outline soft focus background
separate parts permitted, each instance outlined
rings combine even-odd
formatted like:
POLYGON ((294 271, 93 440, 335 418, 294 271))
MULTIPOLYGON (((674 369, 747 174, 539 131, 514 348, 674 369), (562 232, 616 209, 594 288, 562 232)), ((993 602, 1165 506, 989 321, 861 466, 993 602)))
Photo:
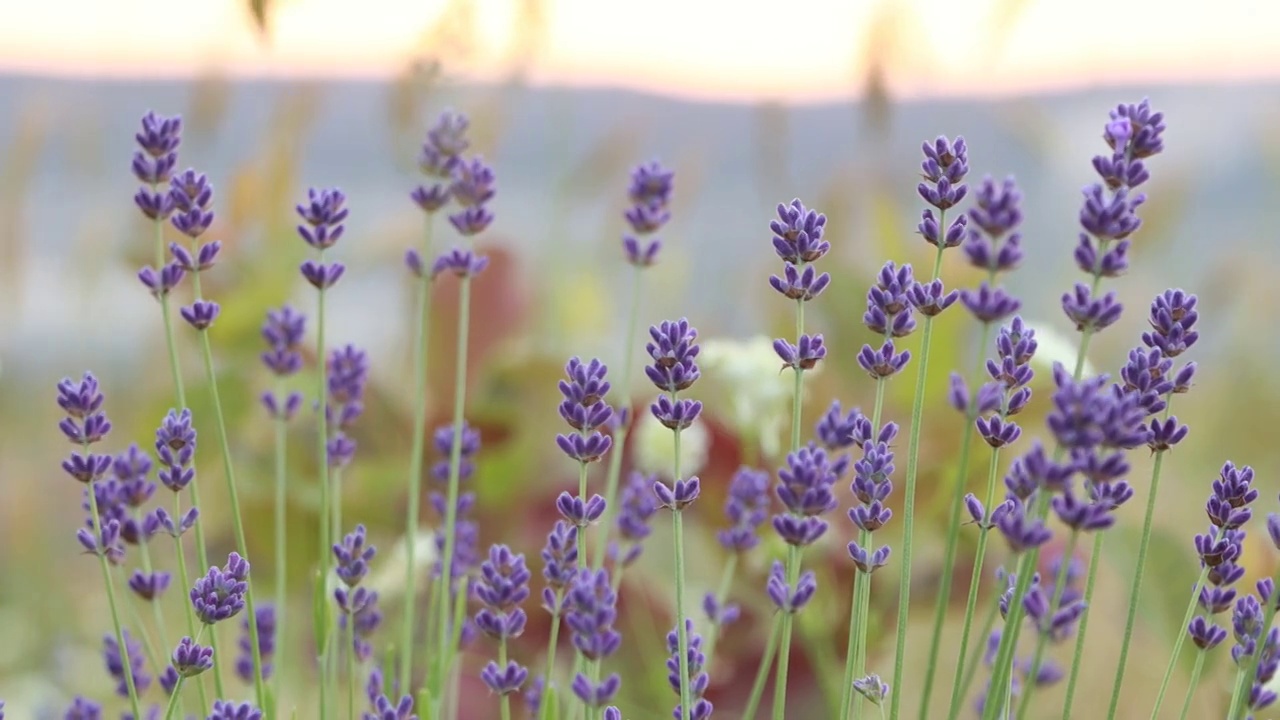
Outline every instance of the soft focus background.
MULTIPOLYGON (((1121 716, 1146 714, 1196 571, 1190 545, 1210 483, 1224 459, 1256 466, 1265 510, 1275 509, 1280 392, 1274 315, 1280 220, 1280 5, 1242 0, 1176 5, 1150 0, 798 0, 788 3, 652 0, 639 7, 607 0, 207 0, 200 2, 52 0, 5 3, 0 13, 0 694, 13 718, 41 717, 76 694, 110 695, 98 649, 109 622, 94 562, 78 553, 79 489, 57 467, 66 448, 56 428, 55 381, 91 369, 103 379, 117 451, 133 440, 149 449, 154 428, 172 400, 157 312, 133 273, 152 256, 148 231, 132 203, 131 138, 142 112, 181 113, 187 125, 179 164, 207 171, 218 188, 213 236, 227 247, 205 290, 224 306, 213 337, 235 444, 256 578, 270 576, 270 425, 255 400, 269 379, 257 361, 262 313, 288 300, 309 313, 314 297, 295 272, 305 248, 293 232, 292 205, 309 184, 344 188, 352 217, 336 256, 350 266, 331 303, 330 338, 368 348, 375 380, 346 489, 347 517, 367 522, 387 562, 401 537, 411 430, 409 280, 400 259, 422 224, 406 194, 416 181, 415 154, 428 122, 450 105, 472 116, 474 145, 498 171, 497 221, 482 240, 494 263, 477 283, 468 415, 484 434, 477 486, 483 542, 506 541, 534 558, 554 517, 553 494, 572 485, 575 468, 554 451, 555 381, 569 355, 598 356, 620 369, 627 277, 619 246, 628 169, 653 157, 676 169, 676 196, 660 265, 646 273, 642 322, 685 315, 724 352, 699 389, 707 407, 703 497, 691 515, 690 604, 717 582, 722 559, 714 538, 728 474, 749 458, 777 464, 775 429, 789 408, 776 398, 777 364, 757 336, 789 335, 789 306, 766 286, 776 265, 767 225, 775 203, 797 197, 828 215, 833 287, 809 309, 809 328, 825 333, 832 355, 808 388, 806 428, 831 399, 869 405, 872 385, 852 359, 869 334, 860 324, 865 287, 883 260, 926 263, 933 253, 916 235, 918 145, 938 134, 966 136, 972 176, 1015 174, 1025 194, 1027 264, 1007 281, 1032 323, 1073 357, 1075 337, 1056 304, 1078 275, 1070 259, 1080 195, 1110 107, 1149 96, 1168 122, 1165 153, 1154 160, 1130 275, 1113 284, 1130 311, 1090 347, 1093 367, 1112 372, 1141 333, 1149 298, 1170 286, 1201 294, 1200 384, 1177 408, 1193 433, 1167 461, 1153 550, 1121 716), (764 403, 743 418, 742 401, 764 403)), ((957 307, 936 326, 920 480, 906 712, 915 715, 962 420, 943 402, 947 373, 972 366, 974 322, 957 307)), ((824 718, 838 693, 852 567, 843 548, 853 526, 838 515, 824 544, 805 558, 821 572, 819 598, 802 616, 792 672, 792 718, 824 718)), ((660 521, 642 562, 626 579, 622 611, 624 706, 630 719, 668 717, 659 635, 670 626, 669 531, 660 521)), ((1108 694, 1148 477, 1148 460, 1134 452, 1136 495, 1107 545, 1085 667, 1077 717, 1098 717, 1108 694)), ((743 699, 767 632, 763 574, 775 546, 755 552, 733 593, 746 615, 724 642, 710 696, 727 718, 743 699)), ((292 434, 294 489, 289 507, 298 604, 289 611, 295 632, 309 625, 307 565, 315 510, 307 413, 292 434)), ((200 456, 211 558, 233 546, 193 338, 178 328, 204 450, 200 456)), ((432 325, 431 404, 436 423, 446 420, 451 393, 455 284, 439 282, 432 325)), ((891 676, 897 565, 891 561, 874 591, 870 668, 891 676)), ((950 681, 975 530, 966 529, 935 700, 940 713, 950 681)), ((1217 652, 1192 716, 1209 718, 1226 706, 1224 652, 1217 652)), ((515 655, 540 668, 546 614, 530 607, 531 627, 515 655)), ((464 718, 492 718, 492 702, 469 669, 464 718)), ((295 702, 308 701, 289 659, 310 656, 300 633, 282 651, 295 702)), ((913 382, 891 384, 887 418, 907 420, 913 382)), ((1274 571, 1274 555, 1260 542, 1247 551, 1250 579, 1274 571)), ((978 280, 956 251, 946 259, 946 282, 960 288, 978 280)), ((1042 373, 1023 438, 1041 433, 1047 373, 1042 373)), ((641 431, 629 449, 628 467, 657 459, 641 431)), ((978 485, 986 454, 976 450, 969 482, 978 485)), ((1050 718, 1061 687, 1039 694, 1050 718)), ((887 533, 899 556, 900 513, 887 533)), ((493 652, 479 641, 469 663, 493 652)))

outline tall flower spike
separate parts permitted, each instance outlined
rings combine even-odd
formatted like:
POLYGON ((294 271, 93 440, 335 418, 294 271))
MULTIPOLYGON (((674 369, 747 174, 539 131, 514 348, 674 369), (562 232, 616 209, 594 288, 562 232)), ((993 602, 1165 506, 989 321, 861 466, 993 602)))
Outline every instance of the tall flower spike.
MULTIPOLYGON (((258 647, 262 663, 262 676, 264 680, 271 677, 273 670, 273 660, 276 641, 276 616, 275 607, 269 603, 262 603, 255 608, 258 636, 258 647)), ((237 643, 239 651, 235 666, 237 675, 246 683, 252 683, 255 675, 253 647, 249 629, 248 616, 242 619, 239 638, 237 643)))
POLYGON ((668 207, 672 193, 674 172, 664 169, 656 160, 633 169, 628 195, 632 206, 623 214, 634 234, 624 234, 622 241, 624 253, 629 263, 636 267, 647 267, 654 264, 662 242, 653 235, 671 219, 668 207))
POLYGON ((151 685, 151 676, 145 672, 145 661, 141 643, 135 641, 128 632, 124 631, 124 647, 123 652, 114 635, 105 635, 103 639, 103 655, 108 672, 117 681, 116 692, 120 697, 129 697, 129 689, 125 675, 126 667, 139 696, 151 685))
MULTIPOLYGON (((711 717, 713 705, 703 697, 709 685, 709 675, 703 670, 707 659, 702 650, 702 637, 694 632, 692 620, 685 619, 685 633, 687 637, 686 665, 689 673, 690 701, 691 705, 687 714, 682 715, 682 707, 678 704, 672 713, 675 720, 687 717, 691 720, 707 720, 711 717)), ((673 629, 666 636, 667 651, 669 656, 666 663, 668 673, 667 680, 679 698, 681 690, 681 670, 680 665, 678 635, 673 629)))
MULTIPOLYGON (((520 607, 529 594, 528 584, 531 575, 525 564, 523 555, 513 553, 505 545, 493 545, 490 550, 488 559, 481 567, 481 578, 475 586, 475 595, 485 606, 475 615, 475 625, 483 633, 499 640, 503 645, 504 656, 507 639, 519 637, 523 632, 527 616, 520 607)), ((507 695, 518 691, 528 677, 528 670, 514 661, 507 661, 504 667, 495 662, 488 663, 481 673, 481 678, 492 691, 499 695, 507 695)))
MULTIPOLYGON (((419 158, 419 169, 430 184, 417 186, 410 194, 411 199, 426 213, 435 213, 450 201, 450 180, 461 161, 460 156, 470 147, 466 135, 469 125, 468 117, 446 109, 428 131, 419 158)), ((422 261, 415 251, 410 250, 411 255, 407 260, 411 268, 415 262, 420 266, 422 261)))
POLYGON ((953 142, 940 135, 933 143, 923 143, 922 148, 925 158, 921 166, 923 180, 918 186, 918 193, 927 203, 940 210, 945 210, 959 203, 967 195, 967 187, 962 183, 968 171, 966 143, 962 137, 957 136, 953 142))
POLYGON ((467 161, 461 161, 454 169, 450 191, 453 198, 460 206, 460 211, 449 216, 450 222, 462 236, 473 236, 485 231, 495 217, 486 206, 496 193, 495 176, 491 168, 479 156, 467 161))
POLYGON ((970 225, 963 249, 970 264, 992 273, 1012 271, 1021 263, 1023 256, 1021 248, 1021 235, 1016 229, 1021 223, 1023 217, 1020 207, 1022 196, 1011 176, 998 185, 989 177, 985 177, 978 190, 975 199, 975 206, 968 211, 970 225))
MULTIPOLYGON (((345 206, 346 196, 339 190, 310 188, 306 200, 295 207, 302 222, 297 226, 297 231, 304 242, 321 253, 336 244, 346 230, 343 224, 349 214, 345 206)), ((344 273, 345 267, 340 263, 326 263, 321 260, 307 259, 300 267, 301 275, 313 286, 320 290, 332 287, 344 273)))
POLYGON ((650 523, 659 506, 652 492, 652 488, 656 478, 633 471, 624 485, 619 496, 619 507, 616 518, 616 524, 618 540, 609 542, 609 556, 617 568, 625 568, 638 560, 643 550, 643 542, 651 533, 650 523))
POLYGON ((579 554, 578 545, 578 527, 562 521, 558 521, 548 535, 546 544, 540 555, 544 564, 542 573, 547 585, 543 592, 543 607, 554 616, 563 612, 563 597, 577 575, 579 554))

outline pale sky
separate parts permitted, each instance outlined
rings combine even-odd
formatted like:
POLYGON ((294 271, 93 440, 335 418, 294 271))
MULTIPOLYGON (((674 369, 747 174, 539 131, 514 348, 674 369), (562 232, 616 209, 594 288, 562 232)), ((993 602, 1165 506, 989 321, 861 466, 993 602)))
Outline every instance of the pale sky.
MULTIPOLYGON (((995 38, 1000 9, 1020 0, 546 0, 543 44, 531 76, 537 82, 625 86, 689 96, 804 100, 849 95, 863 75, 870 40, 892 46, 888 77, 892 88, 904 94, 1001 93, 1104 82, 1201 81, 1280 78, 1280 2, 1265 0, 1028 0, 999 43, 995 38)), ((0 70, 80 75, 190 75, 213 71, 255 76, 388 77, 406 64, 449 0, 275 0, 269 45, 251 31, 245 0, 0 0, 0 70)), ((465 70, 481 78, 499 76, 521 0, 476 0, 477 57, 465 70)))

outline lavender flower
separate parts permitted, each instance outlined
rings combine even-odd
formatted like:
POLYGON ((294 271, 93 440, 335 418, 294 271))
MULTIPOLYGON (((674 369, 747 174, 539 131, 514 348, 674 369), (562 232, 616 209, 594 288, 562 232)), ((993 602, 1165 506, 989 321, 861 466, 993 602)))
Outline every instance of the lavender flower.
POLYGON ((158 473, 158 478, 165 487, 176 493, 186 488, 194 478, 195 472, 193 465, 194 454, 196 447, 196 432, 192 425, 192 416, 189 410, 183 409, 180 414, 170 409, 157 430, 155 443, 156 457, 162 467, 158 473))
MULTIPOLYGON (((442 521, 434 534, 438 554, 434 571, 437 577, 442 571, 442 562, 446 539, 443 531, 444 519, 447 514, 447 498, 443 488, 449 481, 450 460, 455 438, 452 424, 439 426, 433 437, 434 445, 442 458, 431 467, 431 477, 441 489, 429 491, 429 502, 442 521)), ((450 564, 451 583, 469 572, 479 563, 478 527, 469 516, 475 502, 475 493, 463 492, 457 496, 454 554, 450 564)), ((468 481, 475 472, 474 457, 480 448, 480 434, 463 421, 460 431, 461 442, 458 475, 460 481, 468 481)))
POLYGON ((450 199, 449 182, 461 161, 460 156, 469 148, 469 141, 466 136, 470 120, 464 115, 446 109, 437 120, 436 124, 429 129, 419 157, 419 169, 429 181, 430 185, 420 185, 411 192, 410 197, 424 212, 431 214, 442 208, 450 199))
POLYGON ((546 545, 540 554, 545 566, 542 573, 547 585, 543 592, 543 607, 553 615, 559 615, 565 608, 563 601, 566 591, 570 587, 578 572, 578 527, 558 520, 548 536, 546 545))
MULTIPOLYGON (((275 607, 269 603, 262 603, 255 608, 255 612, 258 636, 258 648, 262 663, 262 676, 264 680, 271 677, 274 667, 272 661, 276 643, 276 632, 277 624, 275 607)), ((239 654, 235 666, 237 675, 246 683, 253 683, 255 675, 253 646, 247 616, 241 621, 241 633, 238 639, 239 654)))
POLYGON ((743 466, 736 471, 730 482, 728 496, 725 502, 724 511, 730 525, 717 533, 717 539, 723 547, 732 552, 742 553, 752 549, 759 543, 758 527, 767 519, 770 505, 768 473, 743 466))
POLYGON ((303 222, 296 227, 302 240, 318 251, 318 260, 305 260, 300 267, 301 274, 310 284, 322 291, 335 285, 346 268, 340 263, 323 263, 323 252, 334 245, 341 237, 345 229, 343 223, 349 214, 345 206, 345 195, 338 189, 319 189, 313 188, 308 190, 307 200, 296 206, 297 213, 303 222))
MULTIPOLYGON (((702 404, 698 401, 678 397, 680 392, 691 387, 700 375, 696 360, 699 350, 696 340, 698 333, 685 318, 677 321, 665 321, 649 329, 651 340, 645 347, 654 363, 645 368, 646 375, 664 395, 660 395, 650 407, 653 416, 665 426, 677 432, 690 426, 701 412, 702 404)), ((687 478, 675 477, 670 487, 661 481, 654 481, 653 490, 661 505, 678 512, 696 500, 700 491, 700 480, 695 476, 687 478)))
POLYGON ((812 544, 826 532, 827 524, 819 516, 835 508, 837 502, 832 491, 836 477, 825 451, 816 447, 805 447, 788 455, 785 467, 778 471, 778 483, 775 488, 775 493, 787 511, 773 516, 772 525, 786 543, 802 547, 812 544))
POLYGON ((651 489, 656 479, 634 470, 620 491, 618 515, 616 521, 618 541, 610 541, 609 555, 617 568, 621 569, 629 566, 638 560, 643 550, 643 542, 651 532, 650 521, 659 508, 651 489))
POLYGON ((968 211, 969 222, 977 228, 970 228, 963 249, 970 264, 988 271, 990 275, 1015 269, 1022 262, 1021 235, 1016 229, 1022 222, 1021 202, 1022 196, 1012 177, 1007 178, 998 186, 990 177, 985 177, 978 190, 975 199, 975 206, 968 211))
POLYGON ((854 681, 853 686, 854 690, 874 704, 878 706, 882 705, 886 698, 889 696, 890 688, 888 683, 883 682, 879 676, 875 674, 871 674, 854 681))
POLYGON ((128 697, 130 693, 125 674, 127 666, 134 687, 140 696, 151 685, 151 676, 145 672, 145 661, 142 654, 142 646, 127 631, 123 631, 124 653, 116 639, 111 633, 103 636, 103 655, 108 672, 117 683, 116 692, 120 697, 128 697))
MULTIPOLYGON (((567 595, 567 612, 564 620, 572 632, 572 643, 586 661, 598 661, 613 654, 620 645, 621 636, 612 626, 617 617, 616 608, 617 597, 611 586, 608 572, 603 569, 595 571, 584 568, 579 570, 567 595)), ((621 680, 615 673, 599 683, 580 673, 575 676, 571 687, 575 695, 588 707, 597 708, 607 704, 620 688, 621 680)))
POLYGON ((774 560, 766 585, 766 592, 773 604, 781 611, 787 613, 794 613, 799 611, 811 600, 817 589, 816 578, 812 571, 807 571, 800 576, 794 587, 787 582, 785 569, 782 563, 774 560))
MULTIPOLYGON (((713 705, 703 697, 709 685, 709 676, 703 669, 707 658, 702 651, 702 637, 693 631, 693 624, 691 620, 685 619, 685 634, 687 638, 686 665, 689 676, 690 707, 687 713, 682 713, 683 708, 679 703, 674 710, 673 717, 678 720, 685 716, 693 720, 706 720, 711 717, 713 705)), ((681 665, 678 633, 673 629, 666 636, 667 649, 669 656, 666 663, 668 681, 679 698, 681 691, 681 665)))
POLYGON ((656 160, 633 169, 628 195, 632 206, 623 214, 634 234, 624 234, 622 242, 625 255, 629 263, 638 268, 651 266, 655 262, 662 243, 657 237, 649 237, 662 228, 670 219, 668 207, 672 193, 674 172, 665 169, 656 160))
POLYGON ((476 235, 484 231, 495 218, 486 206, 496 192, 494 183, 495 179, 492 169, 484 163, 482 158, 476 157, 469 160, 460 161, 454 169, 450 191, 453 198, 460 206, 460 211, 449 216, 449 220, 459 234, 468 237, 476 235))
POLYGON ((210 567, 206 575, 196 581, 189 595, 197 617, 208 626, 235 616, 244 608, 249 572, 249 563, 236 553, 231 552, 224 568, 210 567))
POLYGON ((216 700, 213 705, 212 712, 205 720, 262 720, 263 712, 249 703, 235 703, 231 701, 216 700))
POLYGON ((897 352, 891 339, 905 337, 917 327, 913 317, 913 308, 909 294, 915 284, 910 265, 898 266, 889 261, 878 274, 876 282, 867 292, 867 309, 863 316, 863 324, 885 339, 878 351, 870 345, 864 345, 858 355, 858 364, 876 380, 894 375, 905 367, 910 358, 909 351, 897 352))
POLYGON ((362 716, 364 720, 417 720, 418 716, 414 712, 414 702, 412 697, 408 695, 403 695, 398 703, 393 703, 387 696, 378 696, 373 704, 373 713, 366 712, 362 716))
POLYGON ((101 720, 102 716, 101 706, 82 697, 76 697, 71 705, 63 716, 63 720, 101 720))
POLYGON ((525 612, 519 607, 529 595, 528 583, 531 575, 526 566, 523 555, 515 554, 505 545, 495 545, 490 548, 488 559, 481 565, 481 577, 475 586, 475 595, 485 606, 475 614, 475 624, 480 631, 501 641, 521 636, 526 620, 525 612))
MULTIPOLYGON (((939 210, 944 211, 960 202, 967 195, 967 187, 962 183, 968 171, 966 143, 962 137, 957 136, 953 142, 941 135, 931 144, 926 142, 921 145, 925 158, 921 166, 924 180, 918 185, 918 192, 922 199, 939 210)), ((929 241, 937 246, 937 239, 929 241)))
POLYGON ((364 411, 363 396, 368 377, 368 362, 366 354, 354 346, 349 344, 331 351, 328 361, 326 374, 328 399, 325 410, 327 414, 327 427, 332 431, 327 446, 330 467, 344 468, 353 458, 357 442, 346 433, 364 411))
MULTIPOLYGON (((305 334, 305 316, 286 305, 277 310, 268 312, 260 333, 268 346, 261 356, 264 365, 279 379, 293 375, 302 368, 303 361, 299 350, 305 334)), ((281 398, 273 392, 265 392, 261 398, 272 418, 290 420, 301 405, 301 395, 295 392, 281 398)))
POLYGON ((214 651, 212 647, 198 645, 189 637, 183 637, 175 648, 171 656, 172 668, 180 677, 194 677, 212 668, 214 651))

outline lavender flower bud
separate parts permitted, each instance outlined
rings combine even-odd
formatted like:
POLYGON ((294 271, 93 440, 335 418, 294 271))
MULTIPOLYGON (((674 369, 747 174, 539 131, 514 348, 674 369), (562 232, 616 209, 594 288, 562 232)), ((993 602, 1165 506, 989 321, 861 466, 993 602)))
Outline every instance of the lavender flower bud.
POLYGON ((235 703, 231 701, 215 700, 210 714, 206 720, 262 720, 263 712, 249 703, 235 703))
POLYGON ((194 677, 212 668, 214 651, 212 647, 198 645, 189 637, 183 637, 172 653, 172 667, 180 677, 194 677))
POLYGON ((247 590, 247 581, 249 570, 248 562, 232 551, 224 568, 210 567, 206 575, 196 581, 190 592, 190 598, 198 618, 208 626, 235 616, 244 606, 244 596, 247 590))

